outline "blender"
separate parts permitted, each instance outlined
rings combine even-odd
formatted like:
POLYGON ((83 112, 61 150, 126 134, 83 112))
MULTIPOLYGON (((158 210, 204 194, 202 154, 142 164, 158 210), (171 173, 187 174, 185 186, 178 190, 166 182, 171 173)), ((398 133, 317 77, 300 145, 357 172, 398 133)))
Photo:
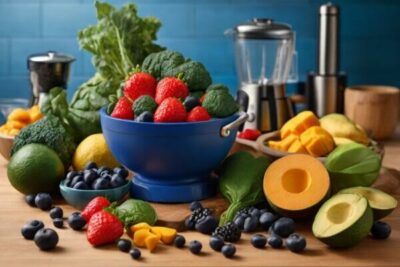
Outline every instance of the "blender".
POLYGON ((290 25, 275 22, 271 19, 265 18, 254 18, 252 21, 238 25, 234 28, 226 31, 225 34, 233 37, 234 41, 235 55, 237 73, 239 81, 239 88, 237 94, 237 100, 242 109, 250 115, 243 128, 253 128, 258 129, 262 132, 268 132, 277 130, 288 120, 293 116, 293 107, 290 99, 285 96, 285 86, 292 69, 292 76, 296 76, 295 71, 295 64, 291 65, 295 54, 295 35, 290 25))

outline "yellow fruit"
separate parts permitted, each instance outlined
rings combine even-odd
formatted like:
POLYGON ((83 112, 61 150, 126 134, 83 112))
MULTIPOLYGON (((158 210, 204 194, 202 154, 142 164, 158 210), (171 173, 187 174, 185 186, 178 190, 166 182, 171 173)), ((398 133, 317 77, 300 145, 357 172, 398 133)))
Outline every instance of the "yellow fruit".
POLYGON ((117 167, 119 164, 110 151, 103 135, 104 134, 98 133, 100 134, 94 134, 89 136, 82 141, 78 146, 74 154, 72 162, 73 168, 77 170, 83 170, 88 162, 95 162, 99 166, 106 166, 112 168, 117 167))
POLYGON ((321 127, 317 126, 314 126, 309 128, 300 135, 300 141, 310 155, 317 157, 323 156, 329 153, 334 149, 335 145, 333 138, 328 132, 321 127))
POLYGON ((10 121, 18 121, 24 123, 22 124, 26 124, 30 123, 30 116, 29 112, 21 108, 16 108, 9 114, 8 119, 10 121))
POLYGON ((174 240, 176 236, 177 232, 176 229, 171 228, 167 227, 153 226, 150 230, 151 232, 160 237, 161 241, 165 244, 171 244, 174 240))
POLYGON ((320 124, 318 119, 314 114, 313 112, 309 111, 303 111, 285 123, 280 130, 281 138, 282 139, 284 139, 291 134, 298 135, 299 135, 309 128, 313 126, 319 126, 320 124))

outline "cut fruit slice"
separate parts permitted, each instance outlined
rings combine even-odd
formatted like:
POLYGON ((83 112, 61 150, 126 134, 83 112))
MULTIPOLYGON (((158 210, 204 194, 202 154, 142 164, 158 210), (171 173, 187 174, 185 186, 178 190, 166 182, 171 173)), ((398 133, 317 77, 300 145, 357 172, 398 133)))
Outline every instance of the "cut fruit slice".
POLYGON ((170 244, 173 242, 175 238, 177 233, 176 229, 165 227, 153 226, 150 231, 160 237, 161 241, 165 244, 170 244))
POLYGON ((284 215, 295 218, 303 218, 315 213, 324 199, 329 196, 330 188, 329 174, 321 162, 311 156, 302 154, 295 154, 283 157, 273 162, 267 170, 264 176, 264 193, 271 206, 278 212, 284 215))
POLYGON ((398 203, 396 199, 390 195, 380 190, 368 187, 352 187, 339 191, 338 194, 349 193, 360 194, 368 200, 369 204, 372 209, 374 218, 375 221, 387 216, 396 208, 398 203))
POLYGON ((319 126, 320 124, 319 120, 318 119, 314 114, 313 112, 309 111, 303 111, 285 123, 280 130, 281 139, 283 139, 290 135, 290 134, 299 135, 307 129, 313 126, 319 126))
POLYGON ((372 209, 369 207, 368 200, 359 194, 337 194, 323 204, 317 214, 313 223, 312 229, 314 236, 323 242, 332 247, 342 248, 351 247, 357 244, 368 235, 373 223, 373 218, 372 209))
POLYGON ((288 152, 293 153, 297 153, 308 154, 307 150, 305 148, 301 143, 299 139, 297 138, 291 145, 288 150, 288 152))

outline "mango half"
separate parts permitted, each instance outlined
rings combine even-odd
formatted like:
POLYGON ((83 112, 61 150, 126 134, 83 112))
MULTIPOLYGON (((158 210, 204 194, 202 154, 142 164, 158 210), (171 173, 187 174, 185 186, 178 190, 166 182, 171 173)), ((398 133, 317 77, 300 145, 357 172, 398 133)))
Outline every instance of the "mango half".
POLYGON ((325 166, 328 170, 331 181, 332 191, 336 192, 342 189, 357 186, 369 186, 373 184, 377 178, 378 178, 381 166, 381 157, 373 151, 364 145, 356 143, 342 144, 336 148, 330 153, 325 162, 325 166))
POLYGON ((296 218, 304 218, 315 214, 323 200, 329 197, 330 189, 330 184, 329 175, 323 164, 318 160, 310 155, 300 154, 293 154, 281 158, 275 161, 270 165, 265 174, 263 184, 264 193, 271 207, 277 212, 285 216, 296 218))

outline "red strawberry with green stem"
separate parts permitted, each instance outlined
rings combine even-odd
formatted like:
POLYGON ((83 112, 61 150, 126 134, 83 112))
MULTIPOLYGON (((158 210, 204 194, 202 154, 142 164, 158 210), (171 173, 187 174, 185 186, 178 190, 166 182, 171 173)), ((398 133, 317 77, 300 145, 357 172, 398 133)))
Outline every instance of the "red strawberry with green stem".
POLYGON ((189 94, 189 90, 187 86, 181 79, 174 77, 165 77, 158 82, 156 89, 155 100, 157 104, 161 104, 161 102, 165 99, 169 97, 174 97, 183 99, 187 97, 189 94))
POLYGON ((148 95, 154 98, 157 85, 157 82, 155 78, 149 74, 144 72, 135 72, 125 81, 124 90, 124 95, 130 99, 133 102, 138 98, 143 95, 148 95))
POLYGON ((87 229, 87 241, 94 246, 98 246, 110 243, 112 243, 122 236, 124 230, 123 225, 119 219, 111 213, 104 211, 99 211, 92 216, 89 221, 87 229))
POLYGON ((116 104, 111 114, 111 116, 115 118, 126 119, 133 119, 134 117, 134 113, 132 109, 132 104, 128 98, 124 96, 120 98, 116 104))
POLYGON ((84 221, 89 222, 90 219, 93 215, 94 214, 102 210, 110 205, 110 201, 106 198, 101 196, 99 196, 93 199, 89 202, 81 213, 81 216, 86 220, 84 221))
POLYGON ((181 122, 186 121, 187 113, 186 115, 186 110, 183 104, 177 98, 173 97, 169 97, 162 101, 162 102, 157 108, 154 115, 154 122, 181 122))
POLYGON ((190 122, 203 121, 207 121, 211 119, 211 116, 210 116, 205 108, 200 106, 197 106, 190 111, 187 117, 187 121, 190 122))

